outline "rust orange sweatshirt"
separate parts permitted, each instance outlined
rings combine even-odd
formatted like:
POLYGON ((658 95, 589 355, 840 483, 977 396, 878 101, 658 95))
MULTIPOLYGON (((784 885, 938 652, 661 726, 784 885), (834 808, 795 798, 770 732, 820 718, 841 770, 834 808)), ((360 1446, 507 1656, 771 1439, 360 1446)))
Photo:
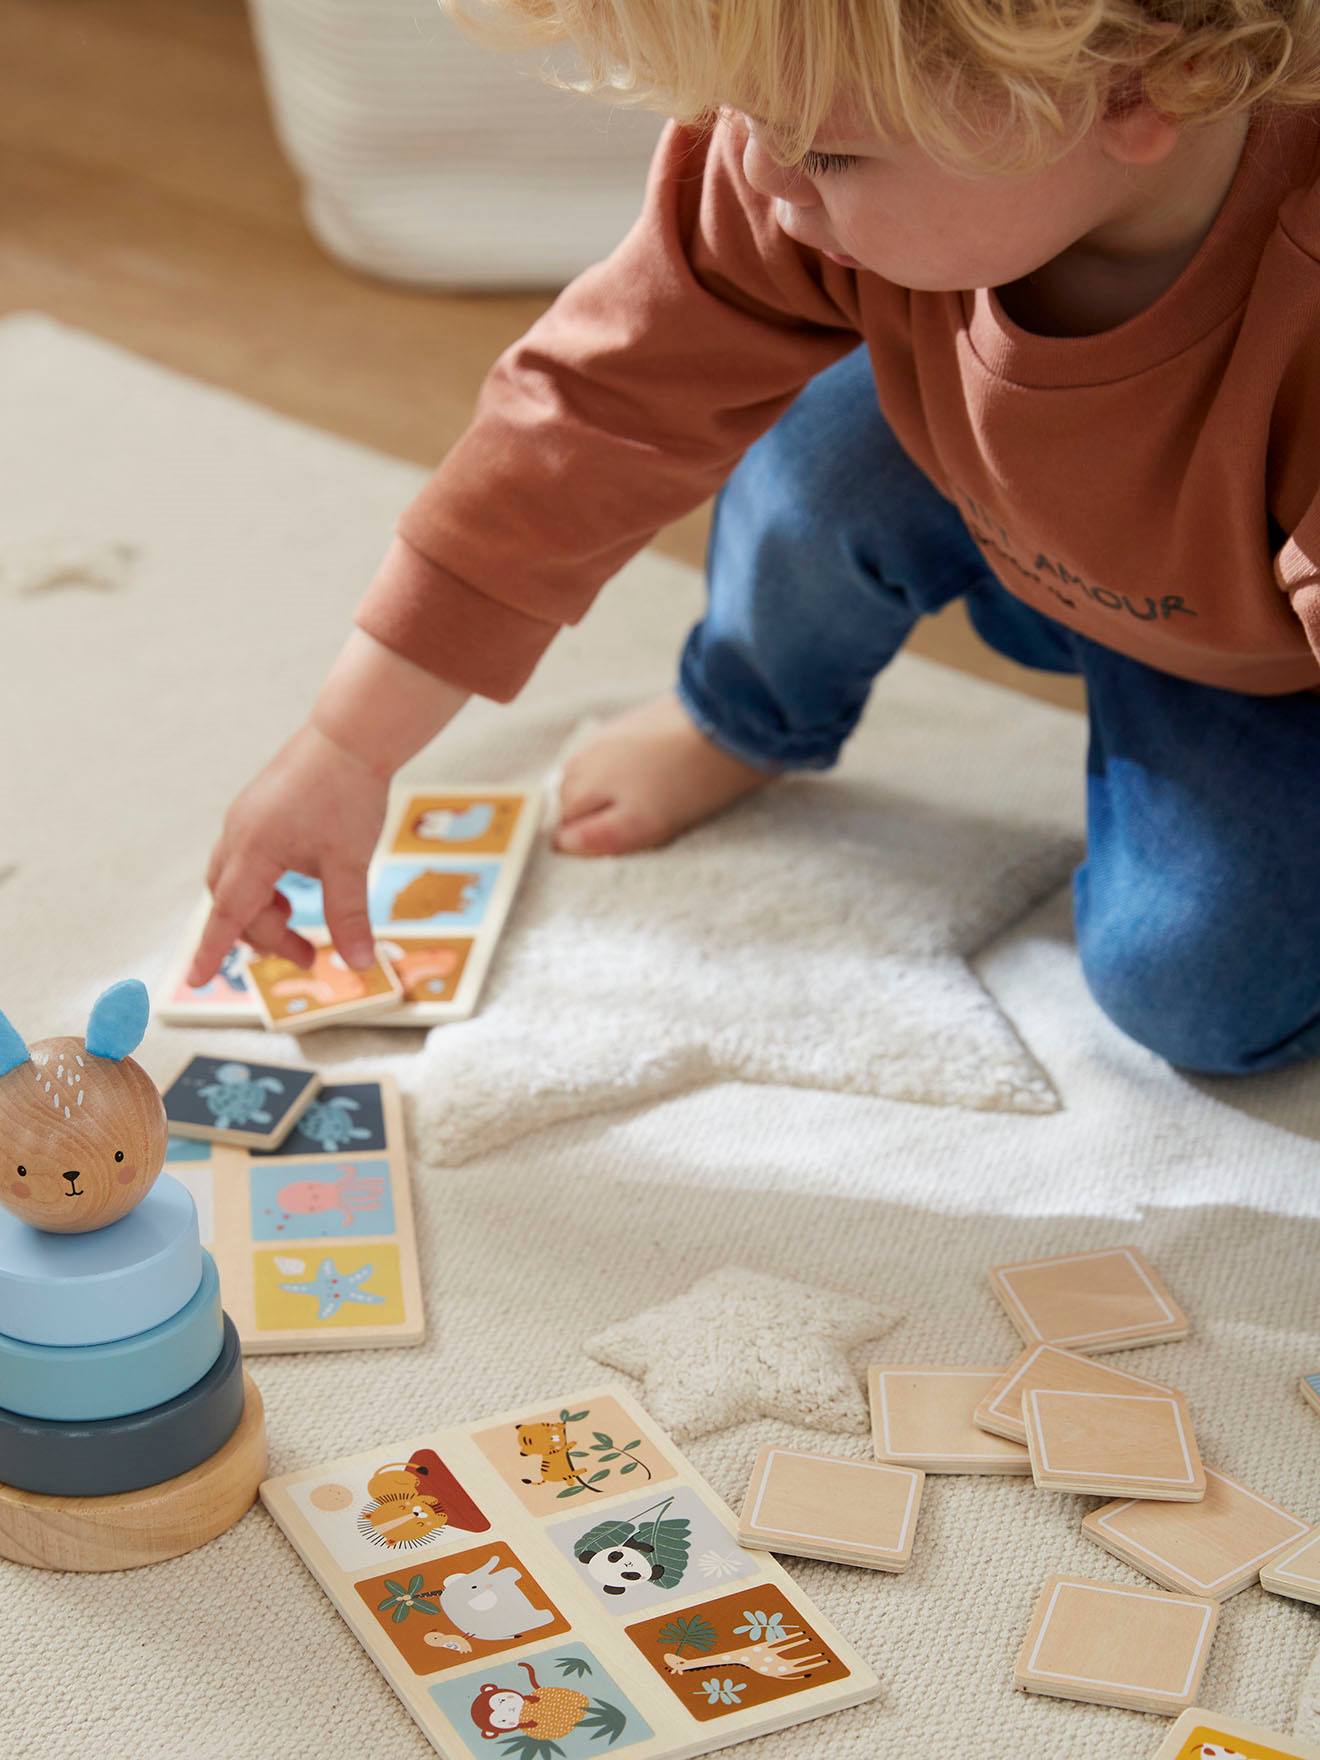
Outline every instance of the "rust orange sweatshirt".
POLYGON ((558 628, 581 617, 604 582, 661 528, 708 497, 811 377, 865 340, 885 416, 910 456, 960 508, 989 565, 1012 593, 1096 641, 1175 675, 1255 695, 1320 689, 1320 109, 1255 113, 1232 186, 1197 254, 1152 306, 1115 328, 1084 337, 1042 337, 1015 326, 990 290, 914 293, 869 272, 848 269, 789 239, 744 175, 732 130, 721 124, 707 136, 670 122, 657 146, 639 219, 611 255, 579 276, 486 376, 472 422, 401 519, 399 560, 368 589, 355 621, 379 640, 455 685, 504 701, 517 693, 558 628))

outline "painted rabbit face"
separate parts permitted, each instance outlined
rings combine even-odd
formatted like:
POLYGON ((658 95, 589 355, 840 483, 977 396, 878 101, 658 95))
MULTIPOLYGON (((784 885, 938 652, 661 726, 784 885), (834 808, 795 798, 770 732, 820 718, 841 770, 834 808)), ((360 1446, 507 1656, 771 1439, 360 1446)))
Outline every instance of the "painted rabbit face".
POLYGON ((132 1025, 137 1013, 145 1026, 145 991, 123 998, 130 985, 116 985, 96 1004, 85 1040, 70 1036, 47 1039, 27 1048, 0 1015, 0 1205, 37 1229, 57 1233, 85 1233, 107 1225, 127 1214, 151 1188, 163 1164, 168 1128, 159 1091, 144 1070, 121 1047, 129 1037, 135 1047, 132 1025), (116 1007, 97 1018, 103 1002, 118 995, 116 1007))

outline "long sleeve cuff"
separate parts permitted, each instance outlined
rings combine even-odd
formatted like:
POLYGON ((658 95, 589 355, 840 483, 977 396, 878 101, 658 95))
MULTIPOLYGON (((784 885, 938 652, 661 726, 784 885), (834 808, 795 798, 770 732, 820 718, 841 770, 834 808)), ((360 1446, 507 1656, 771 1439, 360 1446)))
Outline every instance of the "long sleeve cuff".
POLYGON ((354 614, 355 624, 386 646, 458 688, 501 702, 511 701, 526 682, 560 626, 493 599, 441 567, 401 537, 395 541, 354 614))

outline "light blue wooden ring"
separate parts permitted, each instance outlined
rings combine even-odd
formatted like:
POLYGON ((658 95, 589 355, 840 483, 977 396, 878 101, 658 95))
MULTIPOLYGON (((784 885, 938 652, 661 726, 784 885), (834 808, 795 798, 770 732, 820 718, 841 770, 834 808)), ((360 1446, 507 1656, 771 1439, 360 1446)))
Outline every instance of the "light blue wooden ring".
POLYGON ((25 1416, 60 1421, 93 1421, 137 1413, 174 1399, 201 1380, 219 1356, 224 1339, 219 1276, 211 1256, 204 1252, 202 1280, 192 1299, 178 1313, 155 1328, 123 1340, 83 1346, 42 1346, 0 1335, 0 1408, 25 1416))
POLYGON ((195 1203, 187 1189, 170 1175, 162 1174, 136 1208, 110 1226, 84 1234, 44 1234, 0 1209, 0 1334, 28 1343, 52 1346, 90 1345, 131 1337, 161 1325, 189 1303, 202 1281, 202 1254, 195 1203))
POLYGON ((100 1496, 141 1489, 185 1473, 208 1459, 226 1443, 241 1419, 244 1403, 243 1367, 238 1337, 232 1322, 226 1315, 221 1355, 197 1384, 173 1400, 140 1413, 83 1424, 61 1423, 27 1417, 0 1409, 0 1482, 21 1490, 62 1496, 100 1496))

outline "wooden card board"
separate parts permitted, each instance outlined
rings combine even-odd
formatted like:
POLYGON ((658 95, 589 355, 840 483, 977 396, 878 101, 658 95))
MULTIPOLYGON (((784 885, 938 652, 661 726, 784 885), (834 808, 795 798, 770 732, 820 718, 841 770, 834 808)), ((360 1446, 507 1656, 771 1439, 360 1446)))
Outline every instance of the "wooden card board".
POLYGON ((425 1331, 403 1114, 395 1082, 386 1078, 325 1085, 277 1151, 256 1153, 226 1145, 205 1145, 172 1137, 167 1148, 167 1170, 190 1190, 197 1205, 201 1233, 218 1265, 224 1306, 235 1323, 246 1355, 409 1345, 420 1342, 425 1331))
POLYGON ((320 1091, 321 1077, 315 1070, 198 1055, 191 1058, 164 1089, 162 1097, 171 1136, 188 1140, 225 1144, 257 1150, 274 1150, 282 1144, 320 1091))
POLYGON ((743 1547, 861 1566, 900 1575, 910 1565, 925 1475, 919 1470, 865 1460, 806 1452, 768 1445, 762 1448, 755 1463, 738 1525, 737 1534, 743 1547))
POLYGON ((1320 1371, 1301 1376, 1299 1386, 1303 1397, 1316 1411, 1320 1413, 1320 1371))
POLYGON ((260 1492, 266 1507, 434 1748, 449 1760, 494 1755, 533 1760, 552 1742, 559 1760, 626 1754, 629 1760, 680 1760, 869 1700, 879 1691, 878 1677, 769 1555, 739 1546, 730 1513, 669 1439, 624 1389, 608 1386, 539 1408, 532 1403, 478 1422, 438 1425, 360 1453, 267 1481, 260 1492))
POLYGON ((403 1000, 403 986, 394 967, 377 948, 373 965, 361 971, 350 968, 329 940, 311 934, 315 952, 312 966, 306 970, 291 960, 275 955, 247 956, 243 971, 263 1022, 269 1030, 299 1034, 346 1020, 361 1022, 398 1007, 403 1000))
POLYGON ((1169 1393, 1173 1389, 1111 1365, 1052 1345, 1036 1344, 1023 1353, 999 1378, 974 1411, 975 1425, 993 1434, 1025 1443, 1026 1429, 1022 1414, 1023 1397, 1035 1389, 1045 1388, 1072 1391, 1169 1393))
POLYGON ((1047 1581, 1039 1597, 1015 1669, 1015 1685, 1032 1693, 1173 1716, 1194 1704, 1219 1617, 1218 1603, 1156 1590, 1057 1575, 1047 1581))
POLYGON ((1004 1377, 1001 1367, 905 1365, 872 1365, 868 1377, 874 1448, 877 1459, 940 1474, 1030 1474, 1030 1460, 1025 1446, 977 1428, 973 1413, 1004 1377))
POLYGON ((1096 1393, 1037 1389, 1024 1396, 1023 1406, 1033 1477, 1040 1489, 1100 1495, 1116 1492, 1145 1499, 1199 1502, 1206 1496, 1206 1480, 1186 1400, 1176 1391, 1161 1395, 1096 1393))
POLYGON ((1216 1711, 1195 1708, 1182 1712, 1150 1760, 1320 1760, 1320 1744, 1304 1737, 1271 1731, 1216 1711))
POLYGON ((1260 1581, 1265 1588, 1274 1594, 1320 1606, 1320 1526, 1310 1531, 1299 1544, 1271 1558, 1260 1570, 1260 1581))
POLYGON ((1113 1502, 1088 1514, 1082 1522, 1083 1531, 1102 1547, 1165 1588, 1222 1602, 1256 1582, 1262 1576, 1262 1567, 1295 1544, 1309 1530, 1306 1523, 1229 1476, 1207 1468, 1205 1499, 1197 1504, 1128 1499, 1113 1502))
POLYGON ((1026 1344, 1050 1343, 1085 1354, 1099 1354, 1153 1341, 1185 1337, 1190 1323, 1153 1267, 1135 1247, 1122 1246, 997 1266, 990 1271, 991 1287, 1026 1344))
MULTIPOLYGON (((368 868, 368 906, 377 946, 402 983, 403 1002, 369 1017, 371 1026, 420 1027, 469 1017, 476 1009, 486 973, 533 848, 543 804, 536 786, 424 786, 401 782, 392 785, 382 834, 368 868)), ((246 974, 244 950, 232 948, 216 977, 198 990, 187 986, 185 976, 210 908, 204 897, 193 914, 176 959, 154 999, 153 1014, 178 1025, 262 1025, 264 1018, 246 974)), ((290 872, 277 883, 292 904, 291 927, 315 942, 327 936, 320 882, 290 872)))

